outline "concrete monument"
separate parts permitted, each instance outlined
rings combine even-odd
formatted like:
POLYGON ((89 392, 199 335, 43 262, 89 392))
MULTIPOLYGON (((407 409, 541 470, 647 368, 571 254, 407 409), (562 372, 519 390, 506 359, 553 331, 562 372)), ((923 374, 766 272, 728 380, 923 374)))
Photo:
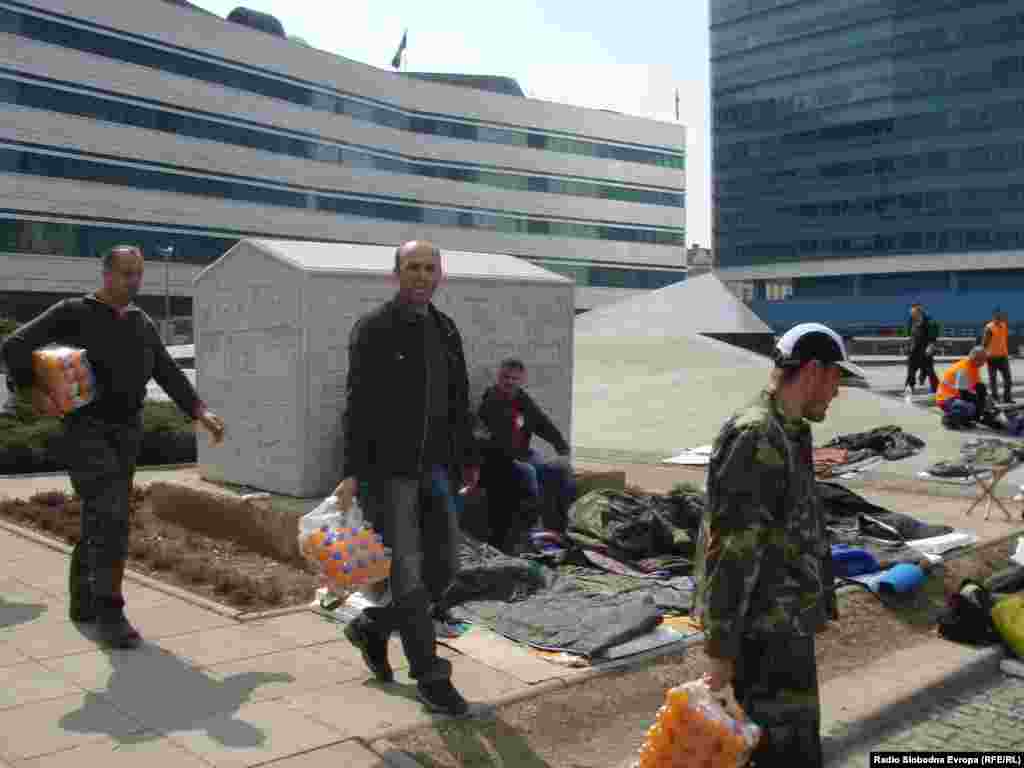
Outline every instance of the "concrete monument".
MULTIPOLYGON (((229 429, 223 446, 214 448, 200 438, 197 453, 203 477, 298 497, 310 497, 328 494, 341 478, 341 417, 344 406, 349 334, 357 318, 394 295, 398 286, 393 277, 394 247, 386 246, 245 239, 195 277, 194 296, 196 383, 210 407, 224 418, 229 429)), ((474 407, 495 376, 498 363, 506 356, 520 356, 530 369, 529 390, 565 435, 571 435, 574 301, 572 281, 512 256, 443 251, 442 262, 447 277, 435 297, 435 305, 454 319, 463 335, 474 407)))

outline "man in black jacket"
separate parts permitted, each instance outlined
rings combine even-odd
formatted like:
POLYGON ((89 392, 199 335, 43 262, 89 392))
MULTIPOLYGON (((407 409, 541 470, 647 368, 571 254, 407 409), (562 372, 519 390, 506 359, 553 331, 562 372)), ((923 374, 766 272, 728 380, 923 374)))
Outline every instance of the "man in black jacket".
POLYGON ((37 413, 59 416, 57 404, 43 389, 33 386, 32 353, 37 349, 53 342, 84 348, 96 378, 96 398, 63 418, 70 481, 82 504, 80 540, 73 549, 69 571, 70 619, 77 622, 96 621, 99 640, 112 647, 133 648, 142 642, 139 634, 125 618, 122 586, 129 535, 130 498, 136 461, 142 442, 141 414, 148 381, 153 377, 182 411, 197 419, 219 443, 224 433, 224 422, 207 408, 169 354, 152 319, 132 302, 139 290, 144 268, 142 251, 136 246, 118 245, 103 256, 103 289, 80 298, 63 300, 10 335, 0 350, 21 398, 31 398, 37 413))
POLYGON ((931 392, 936 392, 938 388, 938 379, 934 367, 934 346, 938 336, 938 325, 924 311, 920 303, 914 303, 911 308, 910 313, 911 319, 907 329, 911 344, 907 362, 907 374, 905 386, 905 394, 912 394, 918 370, 927 374, 931 392))
MULTIPOLYGON (((484 393, 478 415, 479 420, 490 435, 486 450, 489 461, 511 462, 522 485, 533 502, 540 502, 545 485, 556 484, 558 516, 563 519, 574 495, 573 476, 569 462, 570 446, 555 425, 523 388, 526 380, 526 367, 520 359, 510 358, 501 362, 496 383, 484 393), (551 444, 559 454, 555 462, 545 462, 530 445, 534 433, 551 444)), ((508 534, 508 527, 517 521, 492 519, 492 528, 496 527, 508 534)))
POLYGON ((343 419, 344 449, 343 479, 335 491, 340 509, 346 512, 364 480, 368 496, 362 501, 366 517, 393 552, 390 579, 391 602, 385 607, 368 608, 344 630, 380 682, 394 679, 386 654, 390 632, 398 630, 420 698, 432 710, 458 716, 468 712, 468 705, 451 683, 451 663, 437 655, 431 605, 439 605, 456 572, 458 525, 453 493, 455 469, 461 467, 465 492, 476 486, 479 473, 469 407, 468 378, 461 337, 453 321, 430 303, 442 277, 441 251, 427 241, 409 241, 395 250, 395 270, 400 288, 395 298, 359 319, 350 335, 346 406, 343 419))

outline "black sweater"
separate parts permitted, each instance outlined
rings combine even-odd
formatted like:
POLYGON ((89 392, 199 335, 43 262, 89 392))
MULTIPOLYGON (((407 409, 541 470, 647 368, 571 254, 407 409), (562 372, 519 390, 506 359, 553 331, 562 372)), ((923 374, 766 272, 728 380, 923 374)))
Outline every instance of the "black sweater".
POLYGON ((75 411, 110 423, 138 425, 149 379, 154 378, 182 411, 196 419, 203 406, 192 385, 168 353, 152 320, 144 311, 132 304, 120 311, 100 301, 93 295, 60 301, 8 337, 0 352, 17 387, 33 385, 32 352, 53 342, 84 348, 96 378, 97 399, 75 411))
MULTIPOLYGON (((489 448, 510 459, 525 460, 528 454, 528 449, 518 449, 515 444, 514 427, 512 420, 512 400, 503 397, 493 385, 485 393, 479 410, 478 417, 490 434, 489 448)), ((524 420, 523 430, 525 438, 524 442, 528 447, 534 433, 552 445, 560 455, 567 455, 570 451, 570 447, 558 429, 530 396, 521 389, 514 400, 524 420)))

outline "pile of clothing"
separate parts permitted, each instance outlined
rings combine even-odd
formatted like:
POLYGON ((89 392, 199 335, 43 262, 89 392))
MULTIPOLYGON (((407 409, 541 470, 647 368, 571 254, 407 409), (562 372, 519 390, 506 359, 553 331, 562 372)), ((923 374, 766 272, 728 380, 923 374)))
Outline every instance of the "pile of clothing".
POLYGON ((839 436, 814 451, 815 474, 819 477, 832 477, 863 470, 876 465, 885 460, 894 461, 917 454, 924 448, 925 442, 916 436, 906 432, 900 426, 886 425, 864 432, 839 436))
POLYGON ((1013 467, 1024 461, 1024 444, 1006 441, 995 438, 977 438, 966 441, 961 447, 960 458, 953 460, 938 461, 930 466, 920 476, 948 479, 973 478, 980 469, 995 467, 1013 467))

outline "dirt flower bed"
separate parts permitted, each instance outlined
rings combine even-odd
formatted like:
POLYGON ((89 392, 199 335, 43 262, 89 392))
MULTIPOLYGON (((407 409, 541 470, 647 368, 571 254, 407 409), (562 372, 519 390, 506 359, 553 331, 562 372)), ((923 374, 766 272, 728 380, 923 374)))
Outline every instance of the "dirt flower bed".
MULTIPOLYGON (((252 551, 239 543, 202 535, 183 527, 156 518, 145 506, 146 492, 136 487, 131 500, 132 519, 128 568, 237 609, 252 612, 303 605, 311 601, 319 581, 314 570, 303 562, 283 562, 252 551)), ((56 538, 73 546, 79 540, 81 503, 78 498, 59 492, 45 492, 24 500, 0 500, 0 518, 56 538)))

